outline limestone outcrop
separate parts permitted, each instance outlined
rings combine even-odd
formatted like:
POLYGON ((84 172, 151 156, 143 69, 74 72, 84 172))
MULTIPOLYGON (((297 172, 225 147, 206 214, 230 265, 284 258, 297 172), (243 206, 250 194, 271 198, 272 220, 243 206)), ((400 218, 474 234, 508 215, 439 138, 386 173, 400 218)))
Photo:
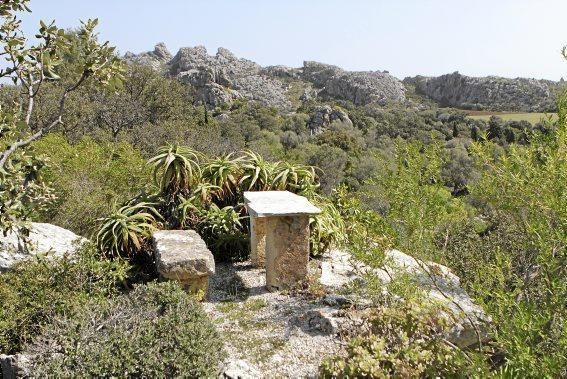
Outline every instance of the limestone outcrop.
POLYGON ((247 59, 238 58, 227 49, 219 48, 216 55, 209 55, 205 47, 198 46, 191 48, 182 48, 170 62, 170 74, 193 86, 204 103, 213 107, 244 97, 267 105, 285 109, 290 107, 290 103, 286 97, 287 88, 281 81, 274 77, 267 75, 260 65, 247 59))
POLYGON ((315 106, 312 111, 311 117, 308 124, 311 134, 317 134, 321 132, 326 128, 330 126, 334 122, 339 122, 343 124, 348 127, 352 127, 353 124, 348 115, 345 111, 336 107, 332 107, 328 105, 323 105, 321 106, 315 106))
POLYGON ((139 54, 135 54, 131 52, 127 52, 124 56, 125 60, 132 63, 140 64, 149 66, 156 70, 160 70, 163 66, 169 63, 172 58, 171 54, 164 43, 159 43, 155 45, 155 46, 153 51, 144 52, 139 54))
POLYGON ((462 75, 457 72, 436 77, 419 76, 404 79, 404 83, 415 86, 416 92, 436 101, 441 105, 476 110, 509 111, 536 112, 548 112, 555 111, 556 107, 555 103, 560 84, 554 81, 525 78, 517 78, 513 79, 494 76, 482 77, 473 77, 462 75))
POLYGON ((487 327, 490 320, 481 307, 477 305, 460 285, 460 279, 445 266, 431 262, 422 261, 396 250, 387 250, 385 263, 382 268, 373 270, 355 259, 348 252, 333 250, 321 264, 321 274, 320 283, 329 288, 337 289, 367 273, 371 273, 379 277, 385 285, 401 275, 409 277, 423 291, 429 301, 444 305, 447 310, 446 316, 453 325, 447 339, 459 347, 467 347, 477 342, 479 338, 483 341, 487 339, 488 335, 487 327))
POLYGON ((13 265, 31 258, 39 254, 44 254, 57 257, 72 256, 87 240, 66 229, 47 223, 36 223, 32 222, 29 226, 29 233, 23 240, 21 234, 22 233, 8 232, 6 236, 0 235, 0 273, 9 270, 13 265))
POLYGON ((322 63, 310 61, 305 61, 303 67, 302 76, 304 80, 311 82, 316 86, 320 88, 319 97, 350 101, 357 105, 366 105, 372 103, 385 104, 390 101, 397 102, 403 102, 406 100, 405 95, 405 88, 402 82, 385 71, 345 71, 339 67, 322 63))

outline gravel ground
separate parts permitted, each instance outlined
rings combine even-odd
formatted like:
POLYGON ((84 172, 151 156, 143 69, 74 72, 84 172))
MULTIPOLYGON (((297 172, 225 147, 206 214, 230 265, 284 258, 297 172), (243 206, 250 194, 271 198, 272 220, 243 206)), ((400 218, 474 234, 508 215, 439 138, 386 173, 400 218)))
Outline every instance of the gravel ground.
MULTIPOLYGON (((338 310, 325 305, 320 297, 312 296, 309 291, 297 291, 293 294, 277 292, 268 292, 265 288, 265 270, 253 268, 248 261, 234 264, 222 263, 217 265, 215 274, 210 281, 208 300, 202 305, 214 320, 219 330, 225 337, 229 361, 243 360, 256 371, 249 375, 253 377, 276 378, 310 378, 317 377, 319 364, 326 358, 344 352, 344 344, 337 335, 337 329, 329 327, 319 316, 311 317, 315 314, 336 315, 338 310)), ((312 263, 313 267, 312 271, 316 271, 317 263, 312 263)))

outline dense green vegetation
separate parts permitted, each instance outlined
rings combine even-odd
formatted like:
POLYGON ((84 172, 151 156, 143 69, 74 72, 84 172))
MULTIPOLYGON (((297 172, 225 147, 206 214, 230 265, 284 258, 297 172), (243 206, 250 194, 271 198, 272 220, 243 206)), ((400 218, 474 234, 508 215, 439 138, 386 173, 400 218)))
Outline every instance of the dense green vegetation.
POLYGON ((208 317, 196 302, 176 284, 169 282, 138 286, 127 295, 118 296, 107 302, 91 303, 77 315, 57 318, 28 351, 41 357, 34 362, 34 370, 47 376, 78 377, 119 377, 125 375, 133 377, 190 377, 197 378, 214 377, 224 356, 222 341, 208 317))
POLYGON ((291 114, 244 99, 215 109, 207 109, 195 98, 191 88, 147 67, 123 64, 108 45, 97 42, 94 20, 71 32, 42 24, 38 46, 30 47, 22 40, 12 12, 25 10, 27 1, 13 0, 0 3, 2 46, 13 55, 10 68, 0 70, 0 77, 14 79, 14 85, 0 88, 0 228, 4 231, 25 227, 28 220, 50 221, 97 241, 96 248, 85 248, 74 261, 39 259, 0 276, 0 352, 46 349, 40 342, 54 343, 66 353, 53 360, 36 362, 43 371, 91 376, 103 375, 171 376, 183 371, 195 376, 212 376, 222 353, 213 328, 198 306, 173 286, 141 283, 131 292, 131 282, 153 279, 149 237, 156 228, 196 228, 218 259, 238 260, 247 258, 247 216, 241 200, 244 190, 284 189, 304 195, 324 210, 311 220, 313 254, 320 254, 333 245, 345 245, 358 259, 378 268, 383 262, 385 248, 395 247, 415 257, 448 265, 461 279, 461 283, 493 319, 491 343, 465 350, 447 344, 442 335, 446 327, 432 310, 417 302, 377 304, 370 321, 372 332, 352 339, 347 357, 337 357, 324 363, 322 375, 425 377, 445 376, 558 377, 567 375, 567 97, 558 98, 558 117, 535 123, 498 118, 472 119, 459 110, 438 108, 430 103, 356 106, 344 100, 324 103, 347 113, 352 123, 335 121, 313 134, 311 119, 317 100, 299 101, 291 114), (120 309, 129 316, 112 321, 120 309), (113 329, 96 327, 113 321, 113 329), (158 352, 143 347, 158 346, 158 352))
POLYGON ((118 294, 122 282, 128 275, 129 266, 123 261, 109 261, 101 260, 93 246, 86 246, 79 253, 73 263, 66 259, 48 260, 40 257, 32 262, 20 265, 10 272, 0 275, 0 298, 2 302, 0 309, 0 349, 6 354, 16 353, 35 338, 42 328, 49 324, 54 318, 65 314, 70 316, 81 310, 86 303, 94 303, 118 294))

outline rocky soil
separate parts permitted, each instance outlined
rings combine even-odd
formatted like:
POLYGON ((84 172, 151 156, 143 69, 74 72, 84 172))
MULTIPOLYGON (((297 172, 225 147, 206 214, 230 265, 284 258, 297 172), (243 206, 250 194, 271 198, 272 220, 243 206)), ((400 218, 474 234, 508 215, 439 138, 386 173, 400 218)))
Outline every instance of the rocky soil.
POLYGON ((212 278, 210 283, 209 300, 203 304, 206 311, 210 314, 226 341, 229 358, 224 373, 225 377, 238 378, 278 377, 287 378, 306 378, 317 377, 318 368, 323 359, 341 353, 344 348, 344 342, 337 336, 338 330, 332 315, 340 312, 339 308, 327 306, 323 296, 318 297, 300 291, 287 293, 269 292, 265 289, 265 270, 253 268, 249 262, 235 264, 218 264, 216 273, 212 278))
POLYGON ((297 288, 283 292, 268 292, 265 288, 265 270, 251 267, 250 262, 234 264, 217 264, 217 270, 210 283, 209 298, 204 304, 204 308, 212 317, 225 340, 229 358, 223 370, 225 378, 312 378, 317 376, 320 363, 327 358, 345 353, 345 347, 349 337, 361 333, 365 326, 365 315, 372 305, 372 301, 348 289, 348 285, 364 279, 365 275, 376 275, 384 284, 384 296, 389 296, 385 286, 400 274, 408 275, 424 291, 424 300, 446 305, 446 310, 439 314, 449 319, 454 326, 446 337, 448 341, 463 348, 487 338, 486 327, 490 320, 460 286, 459 279, 444 266, 419 261, 408 255, 395 250, 388 251, 384 268, 373 270, 353 258, 348 252, 334 250, 320 258, 310 261, 309 279, 297 288))

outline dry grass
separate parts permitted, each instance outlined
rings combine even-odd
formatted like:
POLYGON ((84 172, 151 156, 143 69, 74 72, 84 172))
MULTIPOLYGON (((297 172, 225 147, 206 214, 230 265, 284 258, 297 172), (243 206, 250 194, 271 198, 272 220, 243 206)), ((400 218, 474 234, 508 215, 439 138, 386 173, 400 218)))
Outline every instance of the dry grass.
POLYGON ((466 111, 469 118, 478 119, 488 121, 492 115, 497 116, 501 118, 505 121, 520 121, 524 120, 534 124, 547 119, 550 117, 554 120, 558 116, 554 113, 532 113, 510 112, 502 112, 480 111, 466 111))

